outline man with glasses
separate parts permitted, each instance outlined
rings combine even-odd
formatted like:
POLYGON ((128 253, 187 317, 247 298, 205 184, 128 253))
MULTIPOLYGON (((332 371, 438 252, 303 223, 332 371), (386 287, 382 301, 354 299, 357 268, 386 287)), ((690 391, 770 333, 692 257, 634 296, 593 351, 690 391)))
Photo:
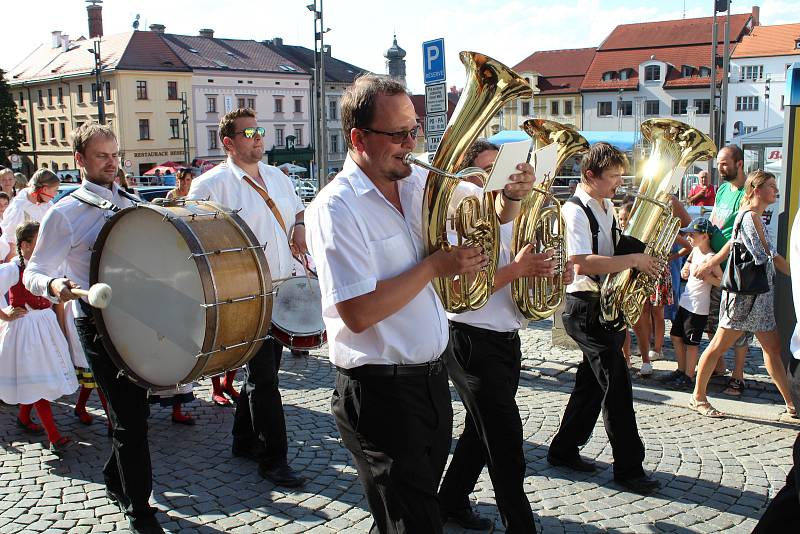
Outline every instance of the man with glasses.
MULTIPOLYGON (((346 90, 341 101, 341 118, 349 153, 341 173, 318 194, 308 209, 309 247, 318 270, 324 319, 329 339, 329 359, 338 368, 331 406, 343 442, 352 455, 375 522, 374 530, 381 532, 442 532, 437 490, 450 447, 452 427, 452 409, 444 360, 452 357, 446 314, 431 284, 433 278, 475 273, 486 266, 488 259, 478 247, 455 246, 426 256, 423 238, 422 203, 427 172, 408 166, 402 159, 415 148, 418 129, 414 107, 403 86, 389 77, 364 75, 346 90)), ((500 222, 510 221, 518 214, 520 201, 534 185, 531 166, 523 162, 498 197, 495 206, 500 222)))
MULTIPOLYGON (((291 181, 277 168, 263 163, 265 129, 257 126, 255 111, 248 109, 237 109, 225 115, 220 121, 219 135, 228 157, 226 161, 193 180, 187 199, 210 199, 238 212, 239 216, 250 226, 260 244, 266 244, 265 251, 273 279, 290 277, 303 267, 293 257, 306 254, 303 202, 296 195, 291 181)), ((288 445, 282 401, 278 387, 278 374, 283 346, 270 337, 246 367, 246 377, 236 407, 233 430, 233 454, 257 460, 260 475, 278 485, 289 487, 300 487, 305 480, 287 464, 288 445)), ((227 386, 232 388, 232 376, 227 386)))

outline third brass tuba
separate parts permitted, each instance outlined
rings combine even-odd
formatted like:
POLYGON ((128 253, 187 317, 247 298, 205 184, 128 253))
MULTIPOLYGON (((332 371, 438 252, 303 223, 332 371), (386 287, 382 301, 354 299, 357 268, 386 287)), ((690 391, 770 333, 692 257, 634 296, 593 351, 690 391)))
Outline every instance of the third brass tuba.
MULTIPOLYGON (((447 233, 448 211, 453 194, 459 182, 451 173, 460 166, 468 149, 488 123, 506 103, 520 97, 532 97, 532 90, 522 77, 504 65, 483 54, 471 52, 460 52, 460 58, 466 69, 467 77, 463 93, 443 135, 430 167, 444 171, 440 173, 434 170, 428 173, 423 199, 423 233, 427 255, 450 246, 447 233)), ((447 311, 457 313, 479 309, 486 303, 491 295, 499 252, 499 223, 494 207, 494 194, 487 192, 482 197, 468 196, 459 203, 454 220, 459 244, 481 247, 490 260, 489 266, 472 277, 462 276, 458 278, 438 277, 433 280, 433 286, 447 311)))
POLYGON ((553 252, 553 260, 556 264, 555 277, 525 277, 514 280, 511 285, 512 298, 522 314, 530 320, 540 320, 552 316, 563 299, 565 287, 561 282, 567 259, 567 254, 563 220, 560 201, 552 195, 551 188, 558 168, 570 157, 588 150, 589 144, 576 130, 554 121, 539 119, 530 119, 523 124, 522 129, 533 138, 537 149, 555 142, 558 146, 557 164, 552 176, 541 176, 542 169, 535 169, 537 184, 531 192, 523 199, 520 213, 514 222, 511 249, 512 260, 527 243, 533 244, 533 253, 553 252))
MULTIPOLYGON (((645 121, 641 124, 641 133, 652 145, 651 153, 644 166, 642 181, 634 203, 628 225, 622 235, 622 239, 638 246, 626 252, 643 252, 661 260, 663 273, 674 241, 680 227, 679 219, 673 217, 670 196, 678 187, 688 167, 696 161, 709 159, 715 156, 716 150, 714 143, 707 135, 688 125, 676 120, 659 118, 645 121)), ((624 326, 623 321, 631 326, 638 321, 646 299, 654 292, 658 277, 653 277, 634 269, 629 269, 608 276, 601 289, 601 321, 621 331, 624 326)))

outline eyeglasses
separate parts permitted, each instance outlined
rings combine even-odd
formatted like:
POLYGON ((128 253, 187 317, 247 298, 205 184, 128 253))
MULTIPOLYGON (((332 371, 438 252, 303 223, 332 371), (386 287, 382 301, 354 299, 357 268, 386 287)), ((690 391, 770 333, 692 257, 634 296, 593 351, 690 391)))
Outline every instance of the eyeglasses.
POLYGON ((395 132, 388 132, 367 128, 358 128, 361 130, 368 133, 375 133, 390 137, 394 144, 402 144, 410 136, 415 140, 420 129, 419 125, 409 130, 403 130, 395 132))
POLYGON ((261 127, 249 127, 241 131, 235 132, 234 131, 234 135, 240 134, 244 135, 244 137, 248 139, 252 139, 257 133, 259 137, 264 137, 266 132, 265 128, 261 127))

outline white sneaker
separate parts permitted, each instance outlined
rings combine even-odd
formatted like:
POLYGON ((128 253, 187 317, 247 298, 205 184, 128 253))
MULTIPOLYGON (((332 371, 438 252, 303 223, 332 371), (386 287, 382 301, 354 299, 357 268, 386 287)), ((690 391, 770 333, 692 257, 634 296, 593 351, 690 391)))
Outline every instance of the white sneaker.
POLYGON ((651 361, 655 361, 662 360, 663 356, 661 352, 657 352, 653 350, 649 351, 649 358, 651 361))
POLYGON ((653 369, 651 363, 647 362, 646 362, 641 365, 639 373, 642 376, 648 376, 652 375, 653 371, 653 369))

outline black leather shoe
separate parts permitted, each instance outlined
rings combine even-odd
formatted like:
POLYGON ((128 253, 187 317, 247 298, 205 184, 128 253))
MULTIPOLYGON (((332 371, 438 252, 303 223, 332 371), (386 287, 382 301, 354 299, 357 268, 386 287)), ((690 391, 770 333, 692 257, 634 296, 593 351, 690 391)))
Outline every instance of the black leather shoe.
POLYGON ((550 465, 564 467, 581 472, 593 472, 597 469, 595 463, 590 461, 585 460, 578 455, 569 459, 565 459, 549 454, 548 453, 547 460, 550 465))
POLYGON ((661 485, 659 481, 645 474, 632 477, 614 477, 615 482, 624 487, 631 492, 643 495, 648 495, 653 493, 660 488, 661 485))
POLYGON ((234 442, 232 448, 232 454, 237 457, 247 458, 253 460, 258 460, 260 456, 264 454, 265 448, 261 442, 245 442, 241 443, 234 442))
POLYGON ((130 517, 128 518, 129 524, 129 529, 136 534, 164 534, 164 531, 154 516, 145 516, 136 518, 130 517))
POLYGON ((456 523, 463 528, 469 530, 487 530, 493 527, 494 524, 492 520, 482 517, 470 507, 457 511, 449 510, 445 510, 441 511, 443 520, 450 520, 456 523))
POLYGON ((279 486, 294 488, 302 486, 305 482, 305 478, 288 466, 287 464, 271 467, 266 467, 259 464, 258 471, 261 476, 279 486))

